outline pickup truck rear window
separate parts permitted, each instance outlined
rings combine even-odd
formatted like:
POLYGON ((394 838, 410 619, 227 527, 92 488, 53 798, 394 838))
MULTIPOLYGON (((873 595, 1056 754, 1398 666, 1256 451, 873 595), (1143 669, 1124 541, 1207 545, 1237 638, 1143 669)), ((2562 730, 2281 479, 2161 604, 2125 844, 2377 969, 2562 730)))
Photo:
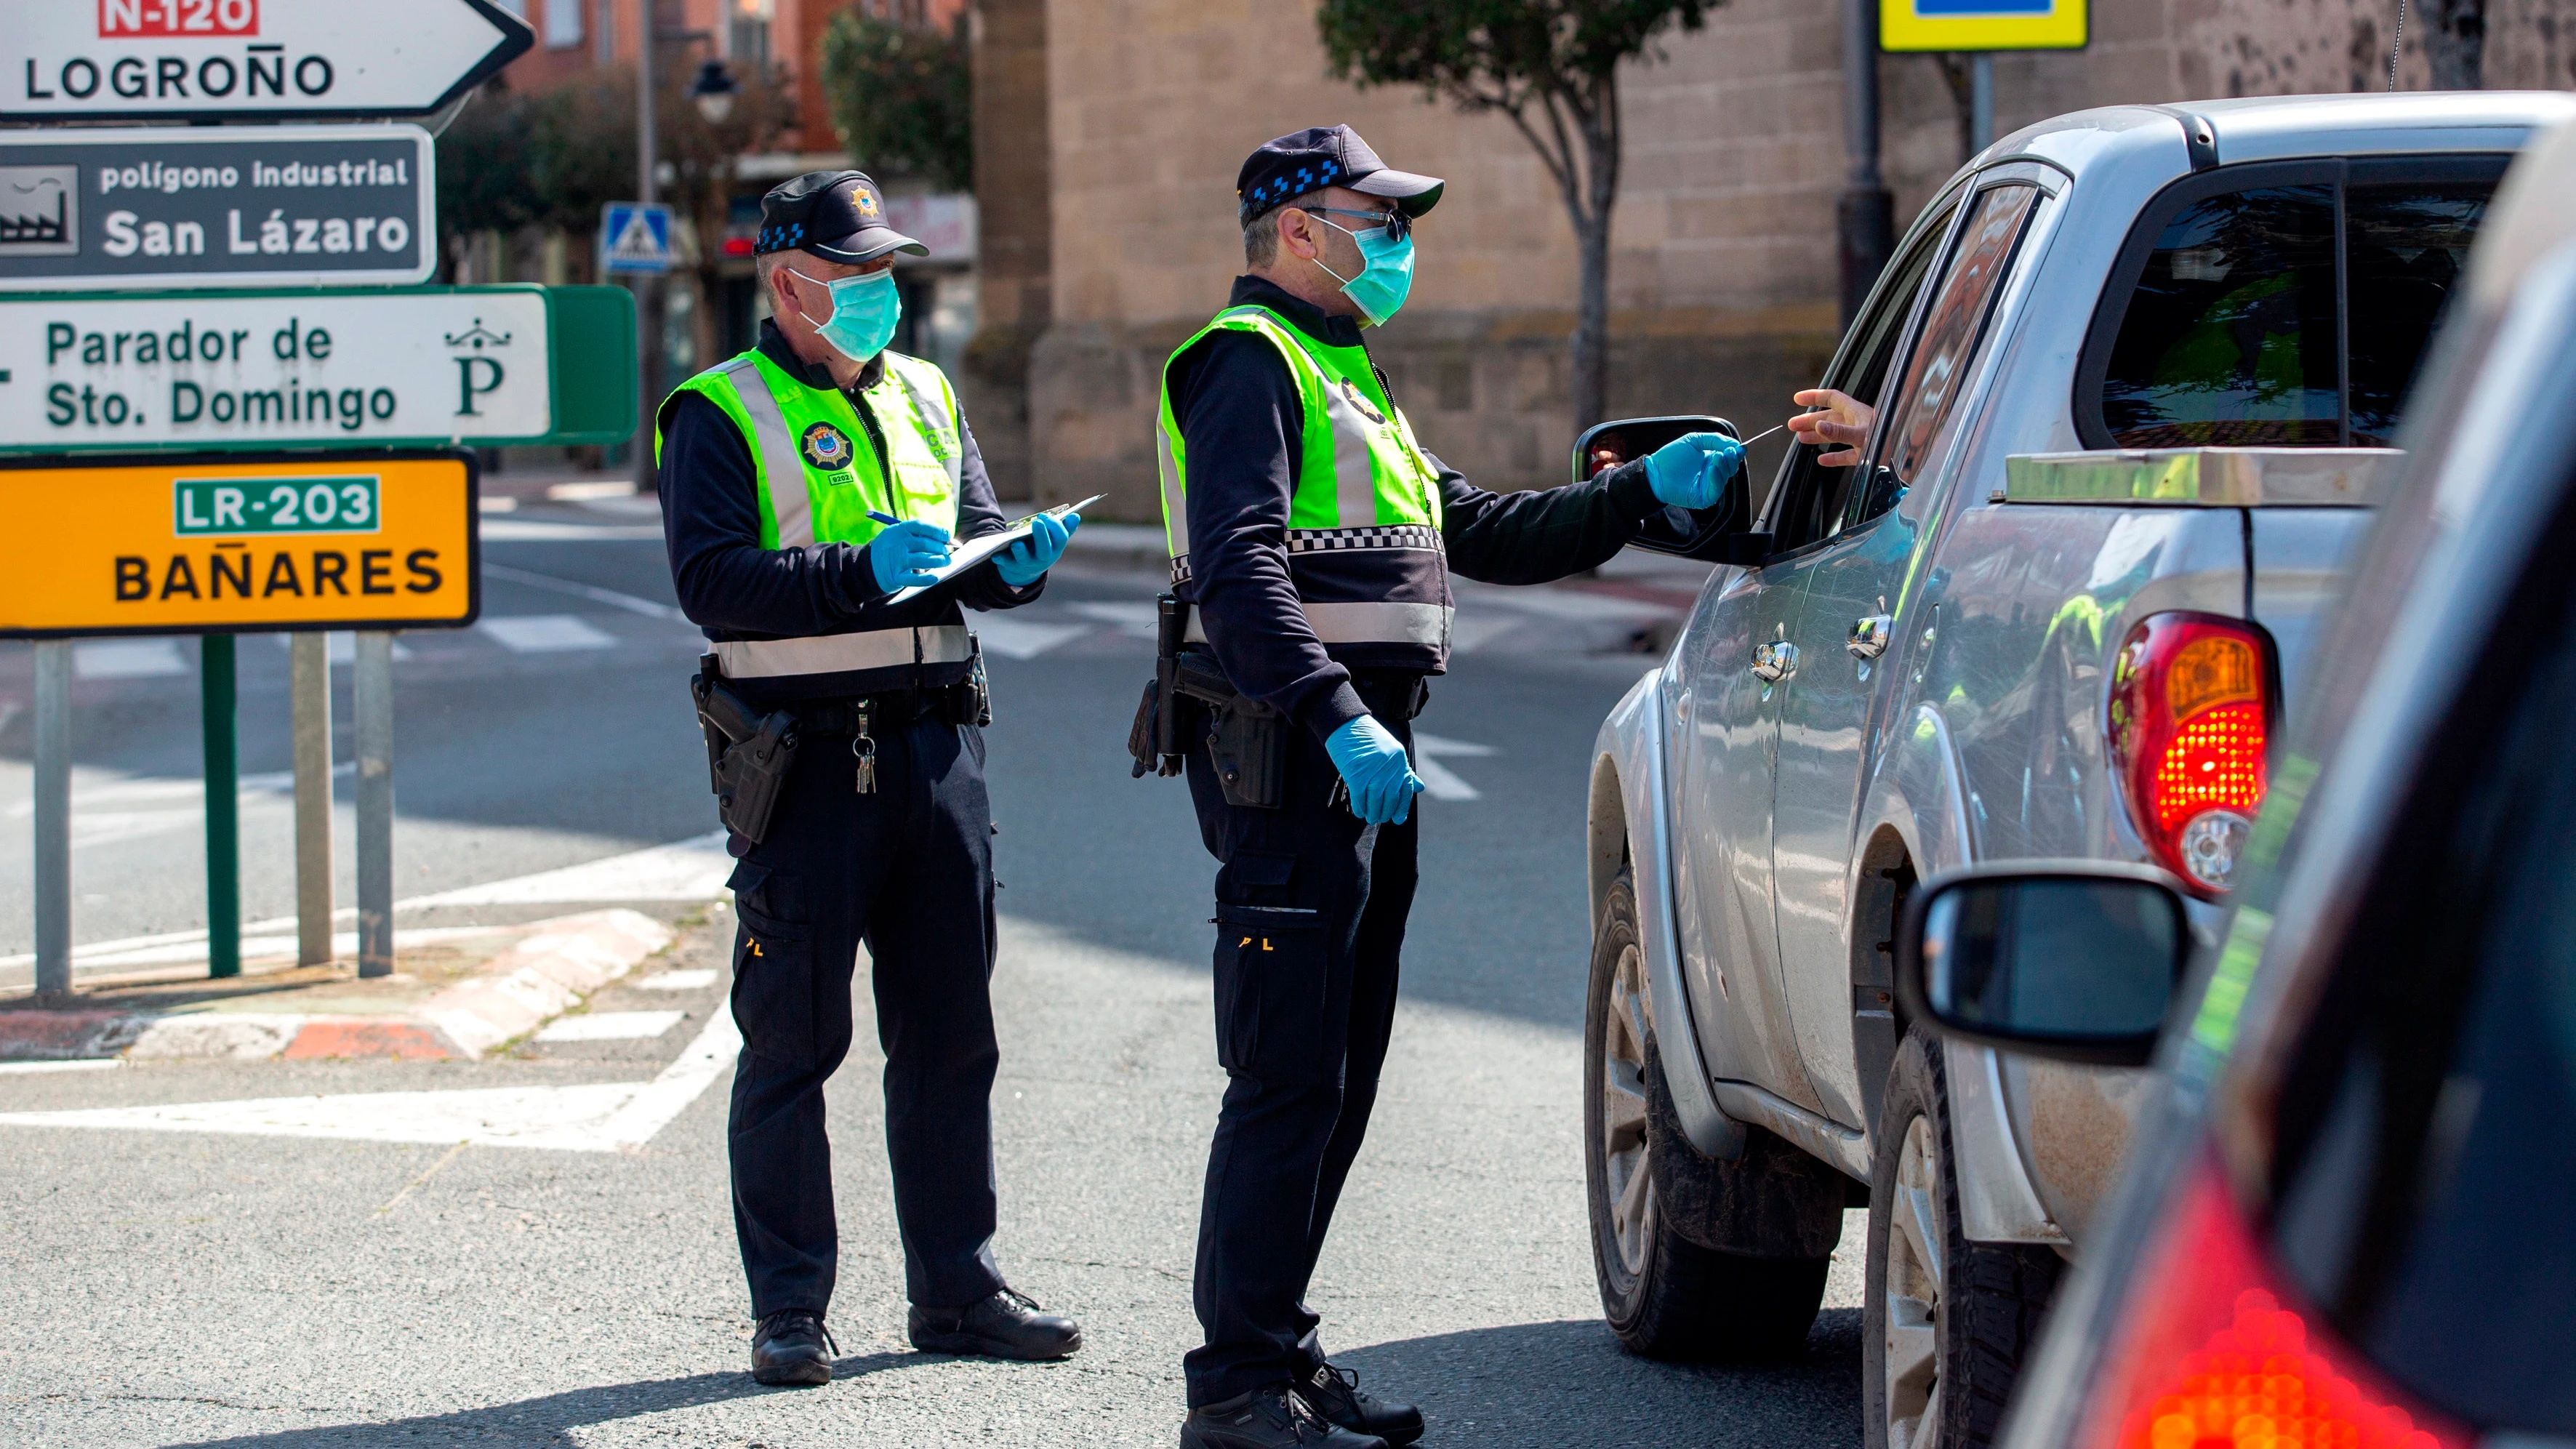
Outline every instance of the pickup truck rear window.
POLYGON ((2401 418, 2403 398, 2459 274, 2502 165, 2482 158, 2426 158, 2419 162, 2324 162, 2237 168, 2248 184, 2229 185, 2225 170, 2184 182, 2150 207, 2105 299, 2085 372, 2094 407, 2079 393, 2078 416, 2092 446, 2390 446, 2401 418), (2104 323, 2117 324, 2103 345, 2104 323))

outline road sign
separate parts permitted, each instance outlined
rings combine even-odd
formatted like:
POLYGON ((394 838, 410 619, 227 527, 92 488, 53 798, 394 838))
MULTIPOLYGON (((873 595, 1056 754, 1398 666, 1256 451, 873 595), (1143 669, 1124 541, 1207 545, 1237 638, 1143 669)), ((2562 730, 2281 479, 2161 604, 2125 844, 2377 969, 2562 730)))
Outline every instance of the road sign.
POLYGON ((0 464, 0 507, 12 524, 0 533, 0 637, 448 627, 471 624, 480 608, 475 462, 470 452, 413 452, 331 457, 222 455, 70 465, 25 460, 0 464))
POLYGON ((418 125, 0 131, 0 291, 138 286, 230 287, 293 284, 405 284, 426 281, 436 265, 432 137, 418 125))
POLYGON ((0 119, 24 121, 163 120, 317 120, 430 115, 488 78, 534 43, 528 26, 485 0, 405 0, 398 6, 349 0, 43 0, 11 5, 8 25, 0 28, 0 119))
POLYGON ((667 206, 639 203, 609 203, 604 206, 601 233, 603 269, 610 274, 665 274, 671 269, 671 211, 667 206))
POLYGON ((0 298, 0 453, 303 447, 378 447, 401 443, 607 443, 631 437, 638 405, 634 310, 630 294, 616 287, 488 287, 215 293, 45 294, 0 298))
POLYGON ((2087 0, 1881 0, 1881 46, 1883 50, 1961 52, 2083 48, 2088 42, 2087 0))

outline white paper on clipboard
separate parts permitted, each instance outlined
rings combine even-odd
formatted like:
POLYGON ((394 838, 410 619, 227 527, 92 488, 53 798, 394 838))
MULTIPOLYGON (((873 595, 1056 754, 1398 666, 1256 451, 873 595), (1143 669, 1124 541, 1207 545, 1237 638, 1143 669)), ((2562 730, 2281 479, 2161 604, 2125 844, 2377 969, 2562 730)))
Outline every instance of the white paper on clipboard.
MULTIPOLYGON (((994 558, 1013 543, 1032 536, 1034 518, 1042 515, 1033 515, 1014 526, 994 534, 984 535, 954 547, 948 563, 932 571, 933 582, 904 588, 888 595, 882 604, 897 604, 944 586, 968 571, 994 558)), ((1104 498, 1103 494, 1041 511, 1043 516, 1061 517, 1088 507, 1104 498)))

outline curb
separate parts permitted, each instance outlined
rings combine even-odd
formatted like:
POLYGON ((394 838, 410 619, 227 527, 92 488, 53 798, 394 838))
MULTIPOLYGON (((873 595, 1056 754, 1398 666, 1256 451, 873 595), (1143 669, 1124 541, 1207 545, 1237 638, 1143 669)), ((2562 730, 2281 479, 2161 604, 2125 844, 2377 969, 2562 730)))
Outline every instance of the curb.
POLYGON ((671 944, 675 931, 631 909, 616 908, 544 922, 463 981, 445 988, 403 1016, 342 1016, 206 1012, 173 1014, 90 1011, 0 1011, 0 1061, 122 1058, 133 1061, 306 1059, 370 1057, 412 1060, 471 1059, 537 1028, 671 944))

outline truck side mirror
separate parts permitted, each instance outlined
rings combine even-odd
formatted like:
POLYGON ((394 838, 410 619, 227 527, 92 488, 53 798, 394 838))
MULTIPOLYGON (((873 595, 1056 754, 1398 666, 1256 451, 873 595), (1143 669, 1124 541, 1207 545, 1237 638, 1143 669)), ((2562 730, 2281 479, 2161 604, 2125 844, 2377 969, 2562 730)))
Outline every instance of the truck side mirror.
MULTIPOLYGON (((1758 565, 1768 554, 1768 536, 1751 533, 1752 509, 1747 478, 1741 469, 1710 508, 1695 510, 1666 508, 1648 518, 1631 546, 1710 562, 1758 565)), ((1714 416, 1673 416, 1616 420, 1599 424, 1583 432, 1573 451, 1573 478, 1580 483, 1606 470, 1645 457, 1672 440, 1688 433, 1706 431, 1742 436, 1731 422, 1714 416)))
POLYGON ((1896 983, 1901 1004, 1912 1018, 1965 1041, 2065 1061, 2134 1066, 2150 1061, 2194 942, 2181 890, 2153 868, 2097 862, 2034 862, 1985 866, 1935 877, 1915 891, 1898 934, 1896 983))

